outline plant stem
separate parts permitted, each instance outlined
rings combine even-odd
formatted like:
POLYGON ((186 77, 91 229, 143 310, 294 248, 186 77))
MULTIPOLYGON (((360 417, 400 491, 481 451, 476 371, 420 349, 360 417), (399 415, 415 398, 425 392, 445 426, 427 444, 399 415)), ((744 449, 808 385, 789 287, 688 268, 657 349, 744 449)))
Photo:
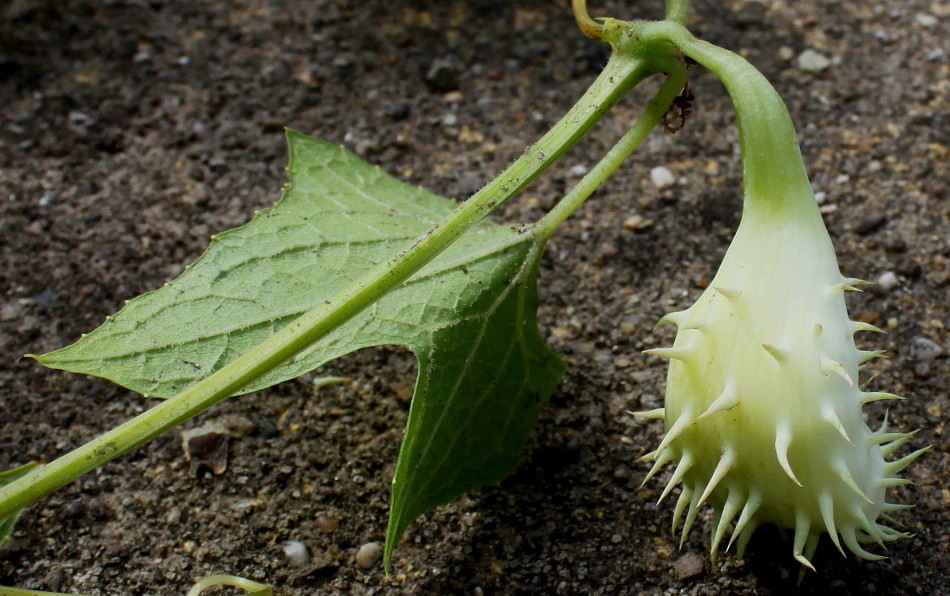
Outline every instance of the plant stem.
POLYGON ((686 79, 685 67, 678 61, 669 61, 663 70, 669 76, 636 122, 608 152, 534 227, 535 233, 544 240, 550 237, 554 230, 594 192, 639 145, 662 119, 684 86, 686 79))
POLYGON ((380 297, 406 280, 435 257, 447 246, 522 188, 568 149, 629 89, 653 72, 649 67, 656 62, 644 53, 642 44, 632 42, 632 36, 615 28, 613 38, 614 51, 603 71, 574 107, 505 171, 459 207, 449 216, 389 261, 381 264, 321 305, 307 312, 256 347, 213 374, 166 401, 0 489, 0 520, 11 515, 90 470, 113 459, 206 410, 305 349, 376 301, 380 297))
POLYGON ((688 56, 715 74, 724 84, 734 105, 739 132, 743 170, 743 182, 746 199, 743 218, 769 212, 796 213, 810 217, 820 217, 805 169, 793 123, 781 98, 765 77, 747 61, 737 54, 696 38, 685 28, 675 23, 665 21, 635 25, 643 41, 667 41, 672 43, 688 56))
POLYGON ((666 0, 666 5, 665 20, 670 21, 685 26, 688 13, 689 5, 688 0, 666 0))
POLYGON ((0 596, 82 596, 80 595, 66 594, 55 592, 51 592, 34 590, 13 588, 4 586, 0 586, 0 596))
POLYGON ((589 37, 596 39, 602 39, 603 25, 592 18, 590 16, 586 6, 586 0, 572 0, 572 8, 575 18, 577 24, 582 33, 589 37))

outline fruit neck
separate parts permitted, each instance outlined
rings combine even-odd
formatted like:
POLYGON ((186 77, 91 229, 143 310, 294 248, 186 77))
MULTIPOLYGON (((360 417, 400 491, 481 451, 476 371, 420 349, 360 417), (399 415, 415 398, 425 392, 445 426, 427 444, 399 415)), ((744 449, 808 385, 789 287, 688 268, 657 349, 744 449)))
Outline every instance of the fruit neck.
POLYGON ((631 23, 643 43, 654 43, 661 40, 671 43, 686 55, 715 74, 725 86, 734 105, 739 133, 742 160, 745 203, 743 218, 780 215, 783 219, 790 216, 813 218, 820 217, 798 144, 797 136, 789 114, 781 98, 765 77, 741 56, 696 38, 681 25, 668 21, 631 23))

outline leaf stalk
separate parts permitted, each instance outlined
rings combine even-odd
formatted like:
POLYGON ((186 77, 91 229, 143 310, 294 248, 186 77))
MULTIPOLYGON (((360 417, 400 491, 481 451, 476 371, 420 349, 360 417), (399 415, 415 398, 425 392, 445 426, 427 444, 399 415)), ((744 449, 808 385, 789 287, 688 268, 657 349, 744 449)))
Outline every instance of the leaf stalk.
POLYGON ((682 89, 686 80, 686 73, 683 64, 676 60, 666 60, 660 70, 669 75, 636 122, 586 175, 540 220, 536 223, 534 229, 540 238, 547 240, 559 225, 569 217, 633 152, 663 118, 682 89))

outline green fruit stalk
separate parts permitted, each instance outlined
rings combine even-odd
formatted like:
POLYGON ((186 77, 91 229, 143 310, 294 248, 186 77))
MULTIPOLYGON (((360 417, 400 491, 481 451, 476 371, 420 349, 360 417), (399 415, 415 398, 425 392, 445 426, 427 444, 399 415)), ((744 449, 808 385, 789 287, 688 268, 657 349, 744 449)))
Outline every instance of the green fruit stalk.
POLYGON ((692 307, 661 319, 679 326, 674 346, 647 351, 670 359, 665 407, 642 415, 664 419, 666 433, 657 449, 646 457, 656 460, 647 480, 669 462, 677 462, 660 500, 679 484, 683 485, 674 512, 674 529, 684 517, 683 540, 704 503, 716 509, 711 547, 713 560, 730 524, 735 523, 729 544, 735 540, 740 557, 756 526, 769 523, 794 530, 793 556, 808 568, 821 533, 827 533, 837 548, 867 559, 883 558, 861 546, 872 541, 878 545, 907 535, 881 523, 893 520, 887 514, 906 506, 886 502, 887 488, 910 482, 896 475, 922 453, 925 448, 892 462, 885 459, 911 435, 870 429, 862 418, 862 405, 875 400, 898 398, 890 393, 863 392, 858 385, 859 366, 882 352, 858 350, 853 339, 854 332, 880 329, 849 319, 843 293, 864 282, 843 277, 804 169, 793 127, 782 101, 764 78, 741 57, 696 39, 672 23, 647 25, 646 33, 665 37, 721 78, 735 103, 742 147, 745 192, 743 216, 734 239, 713 282, 692 307))

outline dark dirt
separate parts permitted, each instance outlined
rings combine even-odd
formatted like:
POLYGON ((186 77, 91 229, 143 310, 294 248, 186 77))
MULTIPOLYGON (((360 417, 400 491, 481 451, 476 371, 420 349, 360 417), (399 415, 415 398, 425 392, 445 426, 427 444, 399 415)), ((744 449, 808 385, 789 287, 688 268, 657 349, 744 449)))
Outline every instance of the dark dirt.
MULTIPOLYGON (((269 582, 282 594, 810 594, 947 594, 948 570, 948 457, 944 433, 950 247, 947 199, 947 4, 925 0, 856 2, 703 0, 695 2, 690 25, 700 36, 744 54, 770 77, 788 103, 846 275, 894 281, 849 297, 852 315, 888 329, 888 336, 863 338, 863 347, 886 348, 890 358, 873 364, 874 387, 908 396, 889 412, 895 428, 920 429, 911 446, 936 446, 906 473, 917 485, 893 489, 898 501, 917 505, 900 516, 915 537, 891 544, 888 559, 874 563, 842 557, 825 540, 799 589, 789 544, 773 529, 759 529, 744 561, 726 554, 715 567, 706 560, 708 522, 679 550, 669 530, 671 505, 654 506, 660 483, 638 488, 646 466, 636 460, 658 442, 661 424, 638 422, 624 412, 659 405, 666 364, 639 352, 672 339, 670 330, 652 331, 661 314, 690 305, 712 277, 739 219, 740 176, 732 114, 720 84, 697 67, 690 74, 696 113, 676 136, 658 132, 558 233, 542 264, 540 321, 570 367, 509 480, 426 515, 411 526, 389 577, 354 562, 359 546, 383 539, 391 475, 414 376, 414 360, 404 351, 381 349, 352 355, 318 372, 350 377, 346 384, 314 390, 313 376, 227 402, 185 426, 220 420, 235 428, 225 474, 192 473, 174 431, 30 507, 0 557, 0 585, 88 594, 182 594, 197 577, 226 572, 269 582), (827 69, 814 74, 797 68, 797 57, 808 48, 832 60, 827 69), (311 562, 295 568, 280 547, 288 539, 305 543, 311 562), (678 182, 658 191, 648 176, 654 166, 668 167, 678 182)), ((500 170, 571 106, 605 61, 605 47, 578 34, 564 2, 436 1, 189 2, 8 0, 0 3, 0 293, 0 470, 34 459, 49 460, 149 407, 148 401, 103 381, 49 371, 18 355, 48 351, 74 341, 131 298, 172 278, 201 253, 212 233, 235 226, 278 198, 286 158, 283 125, 344 145, 395 175, 448 196, 464 197, 500 170)), ((509 223, 535 219, 578 178, 571 166, 589 166, 635 116, 646 95, 635 92, 583 142, 496 217, 509 223)), ((660 1, 597 3, 596 12, 623 18, 658 16, 660 1)), ((881 419, 885 405, 867 407, 870 420, 881 419)))

